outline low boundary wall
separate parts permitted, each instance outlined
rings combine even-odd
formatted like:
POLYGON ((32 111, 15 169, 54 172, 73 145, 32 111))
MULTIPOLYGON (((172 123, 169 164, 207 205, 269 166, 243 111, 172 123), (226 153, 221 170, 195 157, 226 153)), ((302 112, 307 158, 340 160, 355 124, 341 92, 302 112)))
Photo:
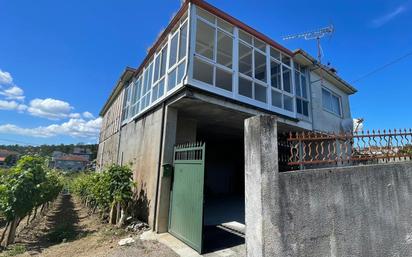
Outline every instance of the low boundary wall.
POLYGON ((246 240, 247 256, 348 256, 377 257, 412 256, 412 162, 320 169, 279 173, 277 163, 276 118, 272 116, 256 116, 245 121, 246 201, 246 240))

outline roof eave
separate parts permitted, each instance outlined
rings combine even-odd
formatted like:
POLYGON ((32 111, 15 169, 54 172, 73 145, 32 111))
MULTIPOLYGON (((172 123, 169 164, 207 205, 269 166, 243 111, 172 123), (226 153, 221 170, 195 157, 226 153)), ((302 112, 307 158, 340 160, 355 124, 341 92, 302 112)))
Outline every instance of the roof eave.
POLYGON ((116 85, 113 89, 108 99, 101 110, 99 114, 100 116, 104 116, 105 112, 106 113, 110 106, 117 96, 121 91, 121 90, 124 86, 124 83, 128 81, 133 75, 136 70, 135 69, 130 67, 126 67, 116 84, 116 85))
MULTIPOLYGON (((315 59, 303 50, 301 49, 297 49, 299 50, 294 51, 294 58, 301 57, 305 58, 308 64, 309 63, 318 66, 322 71, 326 72, 328 76, 329 76, 333 79, 343 87, 346 93, 351 94, 355 94, 358 90, 347 82, 341 78, 335 73, 326 68, 324 65, 321 65, 317 64, 317 60, 315 59)), ((320 72, 315 72, 318 73, 320 72)))

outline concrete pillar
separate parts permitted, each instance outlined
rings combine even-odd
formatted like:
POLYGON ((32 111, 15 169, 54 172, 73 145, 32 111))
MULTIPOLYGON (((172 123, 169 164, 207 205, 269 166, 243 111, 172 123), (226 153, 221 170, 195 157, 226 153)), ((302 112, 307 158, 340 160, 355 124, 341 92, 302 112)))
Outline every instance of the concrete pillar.
MULTIPOLYGON (((160 175, 159 189, 157 210, 156 225, 155 231, 159 233, 167 232, 168 228, 169 207, 170 199, 171 177, 165 176, 163 174, 163 166, 160 175)), ((161 165, 168 163, 173 164, 173 153, 176 140, 177 123, 178 111, 175 109, 170 107, 166 107, 165 121, 164 125, 163 144, 163 151, 161 159, 161 165)))
POLYGON ((279 230, 280 210, 278 181, 279 177, 278 158, 277 127, 277 117, 266 115, 259 115, 245 120, 245 210, 246 232, 246 251, 248 257, 269 257, 282 256, 282 245, 281 236, 279 230))

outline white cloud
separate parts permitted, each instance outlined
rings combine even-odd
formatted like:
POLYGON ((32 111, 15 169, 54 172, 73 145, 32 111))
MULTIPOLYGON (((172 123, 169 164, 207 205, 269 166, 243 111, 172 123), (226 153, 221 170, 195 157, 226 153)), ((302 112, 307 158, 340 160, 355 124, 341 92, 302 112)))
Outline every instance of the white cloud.
POLYGON ((24 92, 20 87, 13 85, 13 86, 7 89, 0 91, 0 95, 2 95, 6 97, 6 99, 13 100, 24 100, 25 96, 24 95, 23 96, 24 92))
POLYGON ((29 113, 34 116, 41 117, 53 120, 56 120, 70 117, 72 109, 75 109, 68 103, 63 101, 50 98, 44 99, 38 99, 38 98, 31 101, 28 110, 29 113))
POLYGON ((0 84, 11 84, 13 80, 13 79, 10 73, 5 71, 2 71, 0 68, 0 84))
POLYGON ((87 119, 94 119, 94 115, 91 113, 87 111, 85 112, 83 112, 83 117, 87 119))
POLYGON ((408 9, 406 5, 401 5, 396 8, 396 9, 389 12, 377 18, 372 21, 372 26, 375 27, 380 27, 384 25, 392 20, 398 16, 403 13, 408 9))
POLYGON ((99 116, 99 118, 92 120, 86 121, 82 119, 70 119, 69 121, 59 124, 54 124, 47 126, 43 126, 32 128, 25 128, 11 124, 0 125, 0 133, 8 134, 21 135, 25 136, 46 138, 50 137, 61 136, 70 136, 76 138, 87 138, 93 140, 98 138, 102 120, 99 116))
POLYGON ((0 110, 16 110, 20 112, 22 112, 27 109, 27 106, 23 104, 18 103, 15 101, 10 101, 0 100, 0 110))

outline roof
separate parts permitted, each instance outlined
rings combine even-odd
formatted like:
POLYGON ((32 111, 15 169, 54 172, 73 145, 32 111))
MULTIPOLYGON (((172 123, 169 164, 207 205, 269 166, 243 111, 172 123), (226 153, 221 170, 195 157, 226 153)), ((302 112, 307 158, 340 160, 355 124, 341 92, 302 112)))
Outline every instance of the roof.
POLYGON ((63 155, 65 156, 57 157, 56 156, 55 161, 77 161, 88 162, 88 161, 85 157, 76 155, 63 155))
POLYGON ((0 162, 4 162, 6 159, 6 157, 0 157, 0 162))
POLYGON ((2 157, 6 157, 12 155, 19 155, 19 153, 17 152, 4 149, 0 149, 0 156, 2 157))
MULTIPOLYGON (((297 49, 299 50, 294 51, 294 59, 297 59, 304 63, 313 65, 317 66, 323 71, 322 75, 325 76, 325 79, 328 79, 336 84, 340 86, 341 89, 345 92, 349 94, 353 94, 357 92, 357 89, 355 88, 347 82, 338 76, 336 72, 332 71, 331 68, 326 66, 322 64, 319 64, 317 60, 302 49, 297 49)), ((319 73, 320 73, 318 68, 317 70, 313 71, 319 73)))
POLYGON ((130 67, 126 67, 116 84, 116 86, 115 86, 110 94, 110 96, 104 105, 102 109, 99 114, 101 116, 103 116, 107 111, 111 105, 114 100, 115 100, 117 96, 121 91, 121 90, 126 82, 130 79, 135 71, 135 69, 130 67))

